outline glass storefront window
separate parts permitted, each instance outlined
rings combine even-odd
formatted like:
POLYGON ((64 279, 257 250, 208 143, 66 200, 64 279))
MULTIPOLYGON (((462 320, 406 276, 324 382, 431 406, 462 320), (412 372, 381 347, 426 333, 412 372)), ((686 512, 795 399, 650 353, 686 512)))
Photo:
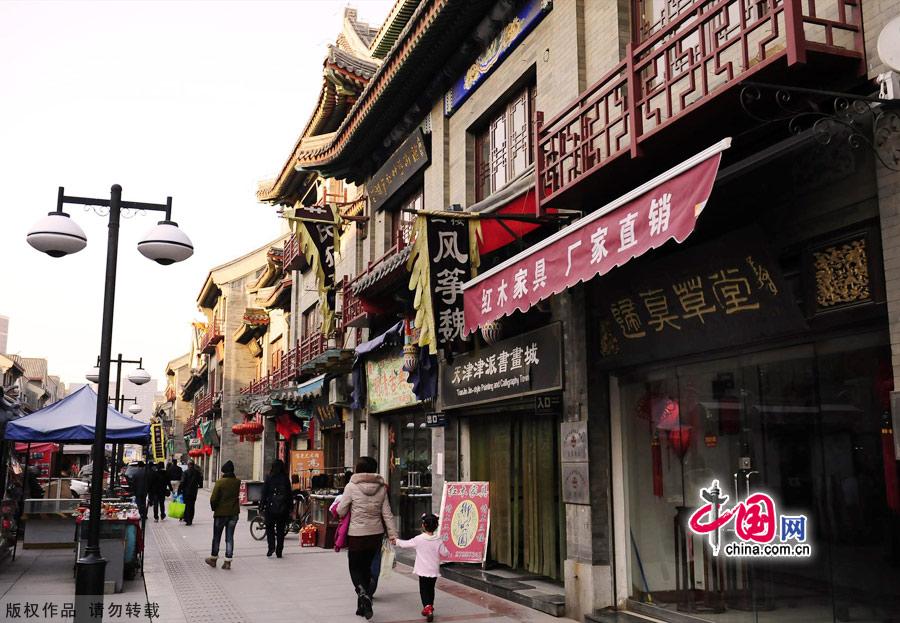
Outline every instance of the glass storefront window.
MULTIPOLYGON (((887 504, 881 426, 890 390, 889 350, 878 334, 807 345, 635 374, 620 380, 621 412, 625 454, 626 493, 630 523, 630 599, 717 622, 846 621, 883 621, 900 612, 900 569, 896 563, 898 520, 887 504), (768 493, 776 503, 774 543, 781 540, 780 515, 806 516, 806 541, 813 552, 809 558, 737 557, 720 550, 716 557, 708 536, 693 533, 689 518, 704 504, 702 493, 715 480, 728 501, 722 504, 723 512, 756 492, 768 493)), ((718 538, 723 544, 739 540, 736 518, 723 526, 718 538)), ((752 516, 744 525, 743 536, 752 531, 752 516)))

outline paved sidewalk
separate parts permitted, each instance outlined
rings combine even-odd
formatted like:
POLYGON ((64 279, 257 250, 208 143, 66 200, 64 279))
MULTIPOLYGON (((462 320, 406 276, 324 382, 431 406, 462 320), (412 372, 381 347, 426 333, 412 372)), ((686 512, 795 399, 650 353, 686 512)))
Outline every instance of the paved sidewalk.
MULTIPOLYGON (((189 527, 171 518, 159 523, 149 522, 146 546, 145 577, 148 600, 159 604, 160 620, 164 623, 294 623, 300 622, 359 623, 365 620, 355 616, 356 600, 348 575, 345 555, 317 548, 300 548, 298 534, 288 534, 284 559, 266 558, 266 543, 251 539, 248 523, 242 515, 236 531, 234 564, 231 571, 210 568, 202 560, 209 553, 212 531, 212 515, 208 505, 208 493, 200 492, 194 524, 189 527)), ((564 621, 446 580, 439 580, 435 621, 458 622, 564 621)), ((373 623, 416 623, 421 621, 417 581, 406 566, 398 565, 396 572, 380 583, 375 599, 373 623)), ((224 554, 224 537, 219 558, 224 554)))

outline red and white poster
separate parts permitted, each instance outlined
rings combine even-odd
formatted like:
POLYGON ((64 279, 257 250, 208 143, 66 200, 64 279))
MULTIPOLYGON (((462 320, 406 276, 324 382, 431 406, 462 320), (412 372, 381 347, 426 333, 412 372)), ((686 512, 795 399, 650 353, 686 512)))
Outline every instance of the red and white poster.
POLYGON ((487 323, 517 311, 525 311, 535 304, 580 282, 585 282, 674 239, 681 243, 693 232, 696 222, 710 195, 717 174, 722 151, 730 145, 730 139, 726 139, 598 210, 573 223, 561 231, 464 284, 464 309, 465 333, 469 334, 487 323))
POLYGON ((486 557, 490 524, 490 503, 489 482, 446 482, 444 486, 441 506, 439 531, 442 543, 440 551, 442 562, 483 563, 486 557))

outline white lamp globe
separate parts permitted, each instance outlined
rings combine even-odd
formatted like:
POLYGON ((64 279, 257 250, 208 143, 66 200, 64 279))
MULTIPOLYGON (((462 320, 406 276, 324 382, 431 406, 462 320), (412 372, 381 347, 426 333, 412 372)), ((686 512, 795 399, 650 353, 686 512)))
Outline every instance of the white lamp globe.
POLYGON ((95 366, 88 371, 85 376, 86 380, 92 383, 99 383, 100 377, 100 372, 99 367, 95 366))
POLYGON ((168 265, 185 260, 193 255, 193 246, 190 240, 184 232, 180 230, 175 222, 164 220, 151 229, 137 245, 139 252, 146 257, 162 265, 168 265))
POLYGON ((137 404, 132 404, 128 409, 129 413, 130 413, 134 415, 140 414, 142 410, 141 406, 137 404))
POLYGON ((38 221, 26 235, 27 242, 34 248, 52 257, 57 258, 80 251, 86 246, 87 238, 81 227, 64 212, 54 211, 38 221))
POLYGON ((151 376, 146 370, 142 368, 138 368, 133 372, 128 375, 127 378, 130 382, 136 385, 143 385, 151 380, 151 376))

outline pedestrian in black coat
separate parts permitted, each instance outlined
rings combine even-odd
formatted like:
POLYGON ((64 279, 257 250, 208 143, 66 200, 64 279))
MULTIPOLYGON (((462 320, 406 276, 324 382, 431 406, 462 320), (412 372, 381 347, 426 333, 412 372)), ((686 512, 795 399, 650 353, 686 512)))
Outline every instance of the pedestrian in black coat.
POLYGON ((154 519, 155 522, 159 521, 161 515, 162 520, 166 520, 165 507, 165 500, 172 491, 172 486, 163 463, 159 461, 151 473, 149 492, 149 499, 153 509, 154 519))
POLYGON ((173 458, 166 469, 167 474, 173 490, 177 487, 180 482, 183 475, 183 471, 181 467, 180 468, 173 458))
POLYGON ((151 475, 148 468, 142 460, 137 463, 138 468, 131 477, 129 483, 132 495, 135 497, 135 501, 138 507, 141 519, 146 521, 147 515, 147 500, 149 489, 151 475))
POLYGON ((178 489, 178 493, 183 496, 185 505, 184 522, 187 525, 191 525, 194 517, 196 500, 198 491, 203 485, 203 477, 200 470, 193 461, 189 461, 187 471, 186 469, 178 489))
POLYGON ((278 558, 282 558, 287 521, 289 518, 293 503, 291 483, 282 460, 276 459, 273 463, 269 473, 265 480, 260 501, 260 507, 265 516, 266 532, 268 547, 267 556, 271 557, 274 552, 278 558))

